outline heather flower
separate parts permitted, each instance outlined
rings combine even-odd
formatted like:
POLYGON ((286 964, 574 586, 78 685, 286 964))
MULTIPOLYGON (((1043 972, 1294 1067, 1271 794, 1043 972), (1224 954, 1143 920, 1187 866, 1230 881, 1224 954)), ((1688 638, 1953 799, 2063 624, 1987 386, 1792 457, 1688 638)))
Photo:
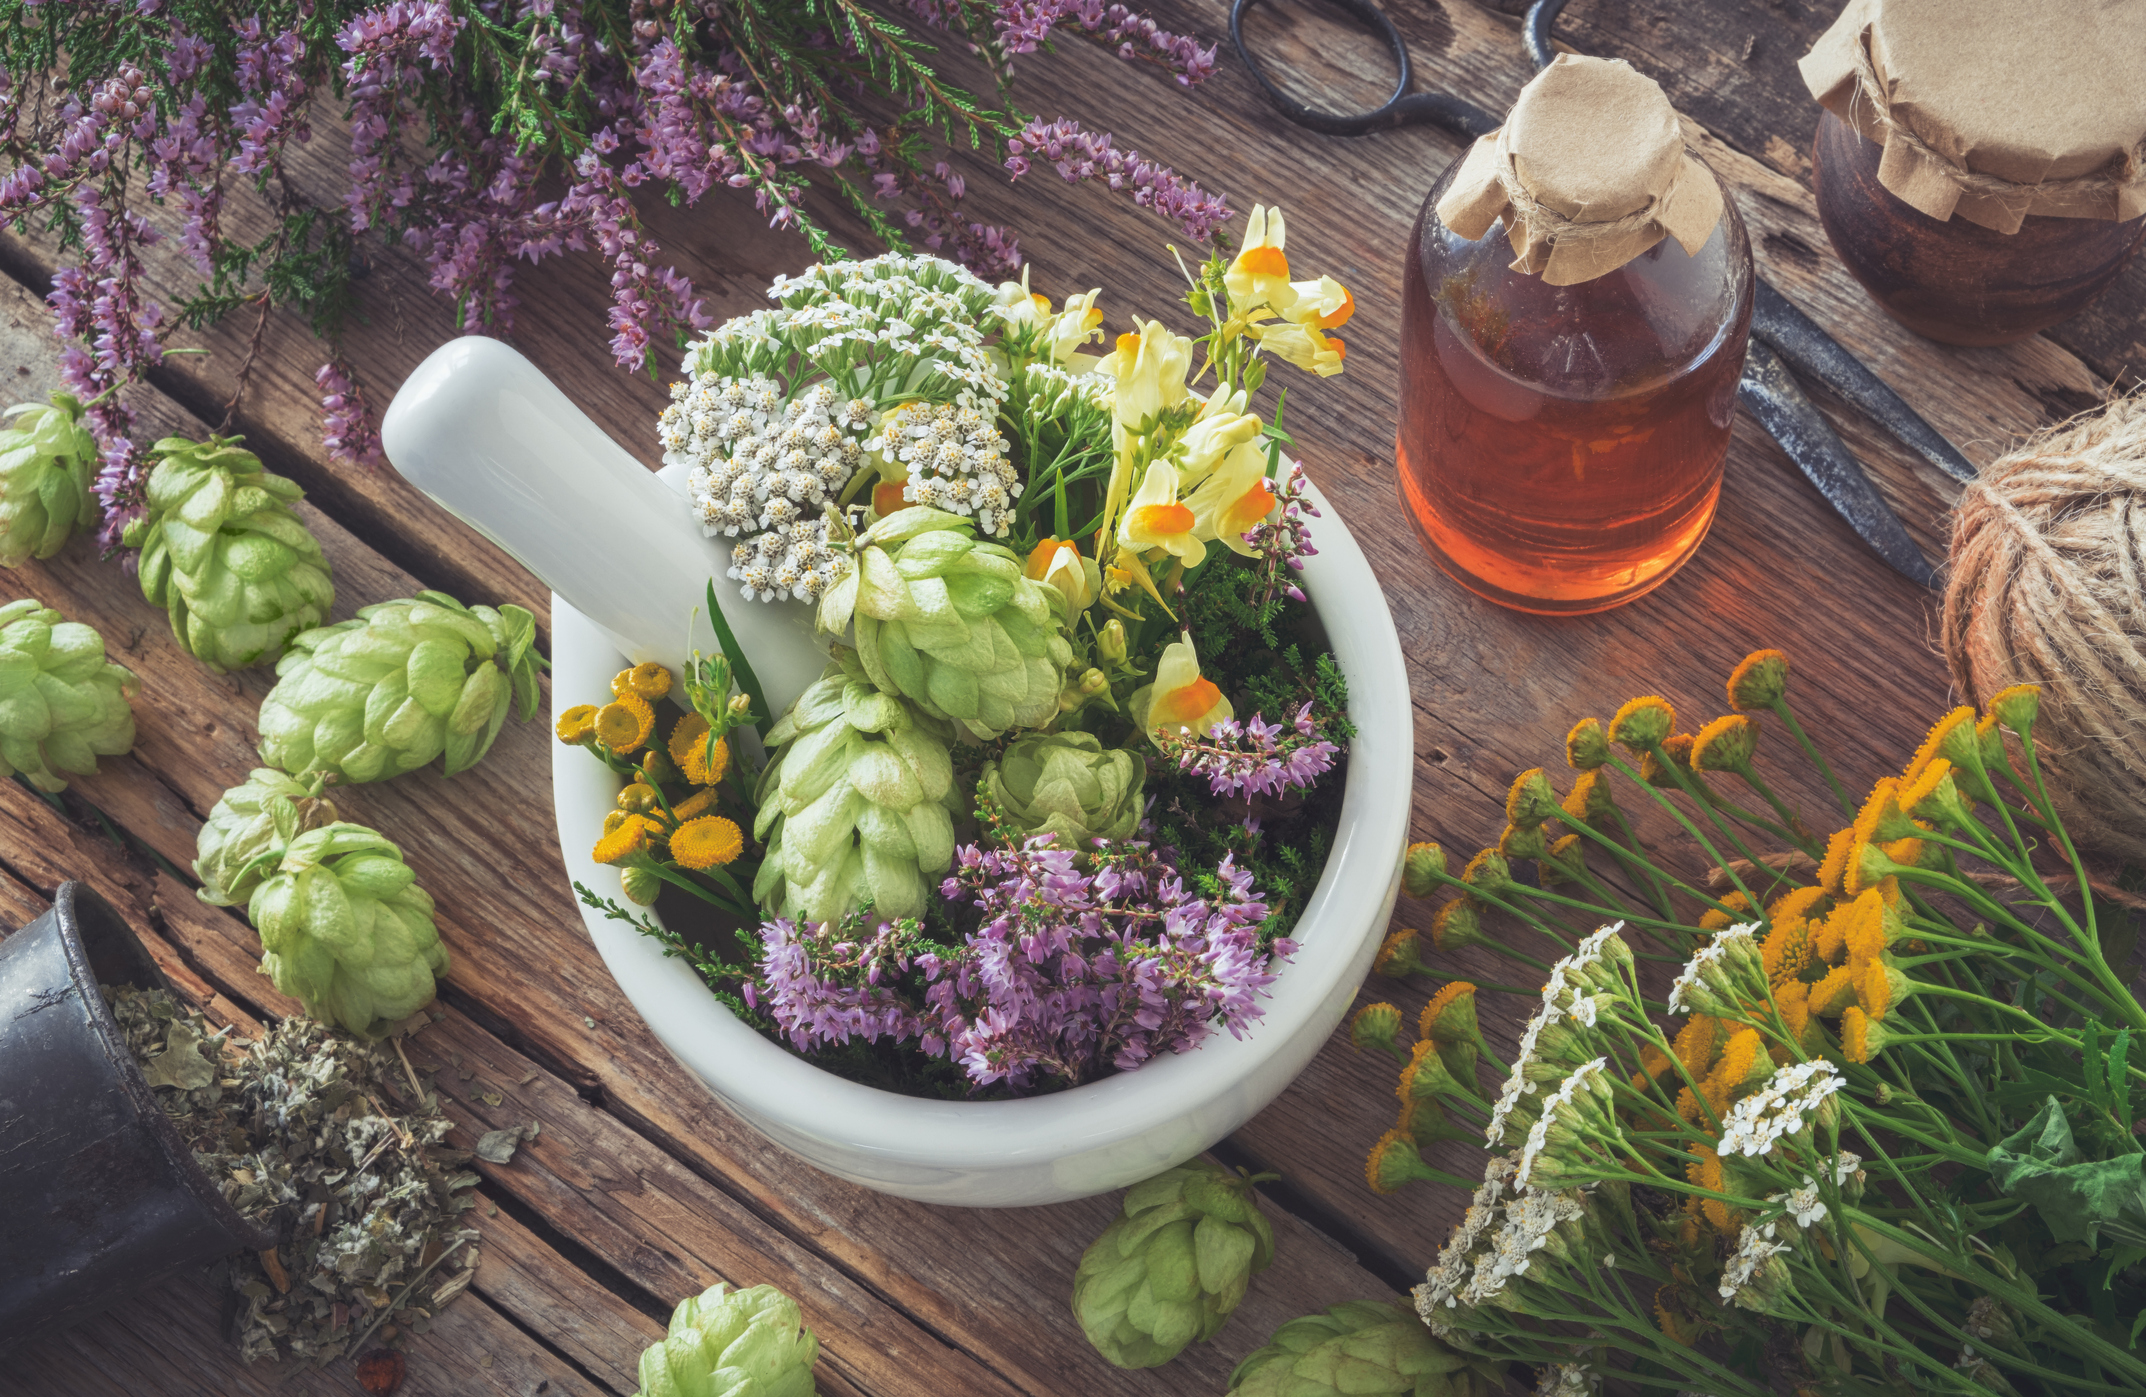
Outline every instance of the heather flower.
POLYGON ((1257 930, 1268 914, 1247 873, 1226 860, 1215 872, 1225 891, 1213 900, 1198 898, 1163 853, 1135 840, 1080 855, 1043 836, 1009 848, 962 847, 943 893, 973 903, 985 920, 959 947, 931 945, 915 922, 890 923, 868 932, 862 913, 834 926, 768 922, 759 981, 749 992, 802 1052, 853 1038, 913 1041, 927 1055, 953 1060, 977 1088, 998 1083, 1022 1091, 1047 1082, 1078 1083, 1112 1068, 1130 1071, 1154 1056, 1190 1050, 1218 1025, 1239 1037, 1259 1018, 1274 959, 1294 953, 1286 938, 1262 950, 1257 930))
POLYGON ((1159 741, 1164 756, 1177 758, 1182 770, 1205 776, 1214 796, 1279 798, 1289 791, 1307 790, 1332 769, 1342 747, 1319 737, 1310 702, 1305 702, 1288 726, 1268 723, 1257 713, 1242 724, 1232 717, 1215 724, 1206 738, 1165 734, 1159 741))

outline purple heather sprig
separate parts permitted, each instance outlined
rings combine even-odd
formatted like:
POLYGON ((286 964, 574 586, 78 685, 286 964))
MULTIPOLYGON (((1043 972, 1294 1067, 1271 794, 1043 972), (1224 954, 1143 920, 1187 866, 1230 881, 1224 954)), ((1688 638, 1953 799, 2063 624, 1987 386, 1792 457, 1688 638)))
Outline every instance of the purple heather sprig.
POLYGON ((1182 86, 1193 86, 1213 73, 1216 46, 1201 48, 1195 40, 1161 30, 1154 21, 1119 4, 1104 5, 1100 0, 1002 0, 993 23, 1001 46, 1008 54, 1032 52, 1049 37, 1054 27, 1070 23, 1102 42, 1115 47, 1121 58, 1154 62, 1170 70, 1182 86))
POLYGON ((1268 912, 1245 871, 1226 858, 1216 871, 1224 893, 1210 902, 1191 894, 1180 871, 1145 842, 1130 841, 1079 854, 1040 836, 1010 849, 962 847, 941 892, 952 902, 966 898, 984 913, 985 923, 956 950, 929 945, 916 922, 892 922, 867 933, 859 915, 838 928, 773 921, 762 927, 761 981, 747 990, 802 1052, 858 1038, 914 1040, 923 1053, 957 1062, 972 1083, 1024 1090, 1046 1082, 1072 1084, 1197 1046, 1217 1023, 1238 1037, 1259 1017, 1275 959, 1294 954, 1294 943, 1280 937, 1262 951, 1258 931, 1268 912))
POLYGON ((1181 770, 1207 776, 1212 793, 1219 797, 1278 797, 1291 790, 1307 790, 1332 769, 1341 747, 1321 737, 1312 716, 1313 703, 1306 701, 1288 726, 1266 722, 1258 713, 1241 723, 1233 718, 1217 724, 1205 739, 1159 738, 1164 756, 1177 758, 1181 770))
POLYGON ((1067 182, 1101 179, 1112 189, 1129 193, 1135 203, 1177 223, 1187 237, 1203 242, 1211 239, 1216 228, 1234 215, 1223 197, 1209 194, 1194 183, 1130 150, 1118 151, 1110 134, 1090 132, 1070 119, 1048 124, 1037 118, 1007 143, 1010 154, 1004 165, 1016 180, 1030 169, 1029 154, 1050 163, 1067 182))
POLYGON ((362 391, 339 359, 322 365, 316 374, 315 382, 322 391, 323 423, 323 441, 332 460, 351 465, 378 466, 384 459, 380 436, 362 391))
POLYGON ((1288 461, 1271 488, 1278 506, 1271 520, 1264 520, 1242 536, 1261 558, 1263 575, 1260 606, 1268 604, 1279 593, 1302 603, 1306 596, 1288 574, 1302 571, 1304 558, 1317 555, 1318 550, 1310 545, 1310 530, 1303 516, 1319 517, 1321 513, 1306 494, 1308 481, 1299 462, 1288 461))

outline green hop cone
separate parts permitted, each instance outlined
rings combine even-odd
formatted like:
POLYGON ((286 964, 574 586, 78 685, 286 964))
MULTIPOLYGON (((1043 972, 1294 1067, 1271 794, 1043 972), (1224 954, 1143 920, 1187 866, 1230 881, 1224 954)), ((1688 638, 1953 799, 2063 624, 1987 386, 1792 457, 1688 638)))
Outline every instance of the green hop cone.
POLYGON ((22 404, 5 411, 13 424, 0 432, 0 567, 14 568, 33 558, 42 559, 54 555, 75 531, 95 524, 100 506, 90 487, 97 454, 94 440, 82 423, 82 408, 76 399, 66 393, 53 393, 50 405, 22 404))
POLYGON ((121 755, 131 750, 136 732, 129 700, 139 684, 130 670, 106 659, 103 637, 89 625, 62 620, 61 614, 30 598, 0 605, 0 780, 20 773, 41 791, 57 792, 67 787, 59 771, 88 775, 97 772, 97 757, 121 755))
POLYGON ((1011 827, 1027 835, 1054 835, 1060 848, 1089 848, 1097 837, 1118 841, 1132 835, 1143 811, 1144 761, 1124 748, 1104 748, 1097 738, 1085 732, 1026 734, 1009 745, 998 760, 985 763, 981 780, 989 798, 1011 827))
POLYGON ((245 902, 298 834, 338 821, 339 815, 333 802, 319 797, 319 780, 301 781, 273 768, 253 769, 244 783, 223 793, 199 832, 194 872, 201 883, 198 897, 211 905, 230 906, 245 902))
POLYGON ((1490 1397, 1505 1390, 1505 1378, 1495 1362, 1452 1349, 1432 1335, 1412 1307, 1404 1303, 1357 1301, 1283 1324, 1269 1343, 1246 1357, 1231 1374, 1228 1391, 1236 1397, 1335 1397, 1339 1394, 1405 1394, 1409 1397, 1490 1397))
POLYGON ((397 846, 366 826, 340 821, 294 835, 276 867, 254 888, 247 911, 264 947, 262 968, 279 990, 302 1001, 310 1017, 374 1038, 433 999, 436 976, 446 973, 449 959, 433 921, 434 900, 417 885, 397 846))
POLYGON ((978 542, 965 517, 923 507, 910 507, 880 520, 856 539, 855 566, 823 597, 819 619, 821 630, 838 635, 854 622, 858 654, 867 674, 880 691, 908 698, 930 717, 956 722, 970 736, 989 741, 1011 728, 1041 726, 1055 714, 1073 653, 1065 632, 1066 600, 1056 588, 1026 578, 1018 556, 1001 545, 978 542))
POLYGON ((853 653, 844 651, 766 735, 774 754, 759 779, 754 836, 767 847, 752 893, 767 914, 812 922, 832 922, 868 902, 885 918, 922 915, 932 876, 950 868, 955 843, 951 813, 953 727, 874 687, 853 653))
POLYGON ((534 616, 519 606, 469 608, 443 593, 426 591, 416 597, 363 607, 354 619, 298 634, 277 666, 278 682, 263 701, 259 718, 261 759, 297 776, 328 771, 351 783, 397 776, 445 756, 445 775, 452 776, 475 764, 489 749, 513 706, 526 721, 539 703, 534 616))
POLYGON ((816 1397, 811 1373, 819 1351, 816 1336, 804 1326, 797 1302, 769 1284, 733 1291, 719 1282, 699 1296, 686 1299, 675 1310, 664 1339, 644 1350, 639 1363, 639 1397, 816 1397))
POLYGON ((121 541, 139 551, 139 579, 145 599, 168 610, 173 633, 183 648, 215 672, 237 670, 271 658, 296 634, 321 624, 334 604, 330 568, 318 542, 290 506, 304 494, 294 482, 265 471, 256 455, 241 448, 236 438, 212 437, 207 443, 167 437, 150 449, 159 458, 146 484, 147 512, 127 526, 121 541))
POLYGON ((1108 1361, 1125 1368, 1153 1367, 1169 1361, 1191 1342, 1212 1339, 1244 1296, 1250 1277, 1270 1265, 1274 1254, 1273 1231, 1259 1210, 1252 1178, 1197 1159, 1130 1188, 1121 1214, 1084 1253, 1074 1278, 1073 1309, 1089 1341, 1108 1361))

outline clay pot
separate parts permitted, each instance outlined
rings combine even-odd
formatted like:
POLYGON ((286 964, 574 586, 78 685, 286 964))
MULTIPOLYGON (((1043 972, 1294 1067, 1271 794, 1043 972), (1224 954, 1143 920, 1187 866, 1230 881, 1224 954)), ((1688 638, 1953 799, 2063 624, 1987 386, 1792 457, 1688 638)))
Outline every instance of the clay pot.
POLYGON ((99 984, 170 988, 127 924, 95 892, 72 880, 61 885, 50 910, 0 943, 0 1225, 0 1348, 86 1319, 177 1272, 240 1250, 273 1246, 273 1233, 251 1226, 227 1203, 179 1138, 131 1056, 98 989, 99 984))

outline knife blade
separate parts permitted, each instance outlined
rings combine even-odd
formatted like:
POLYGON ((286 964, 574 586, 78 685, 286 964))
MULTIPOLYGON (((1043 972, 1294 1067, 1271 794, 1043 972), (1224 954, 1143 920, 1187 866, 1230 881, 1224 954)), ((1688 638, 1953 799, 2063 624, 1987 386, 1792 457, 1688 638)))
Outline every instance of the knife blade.
POLYGON ((1752 334, 1765 340, 1794 370, 1829 386, 1911 449, 1956 480, 1967 484, 1976 478, 1976 469, 1948 440, 1915 411, 1879 377, 1835 341, 1808 316, 1760 277, 1755 286, 1752 334))
POLYGON ((1827 421, 1802 392, 1776 351, 1756 336, 1750 341, 1738 396, 1837 513, 1890 567, 1923 586, 1935 587, 1938 577, 1898 518, 1827 421))

